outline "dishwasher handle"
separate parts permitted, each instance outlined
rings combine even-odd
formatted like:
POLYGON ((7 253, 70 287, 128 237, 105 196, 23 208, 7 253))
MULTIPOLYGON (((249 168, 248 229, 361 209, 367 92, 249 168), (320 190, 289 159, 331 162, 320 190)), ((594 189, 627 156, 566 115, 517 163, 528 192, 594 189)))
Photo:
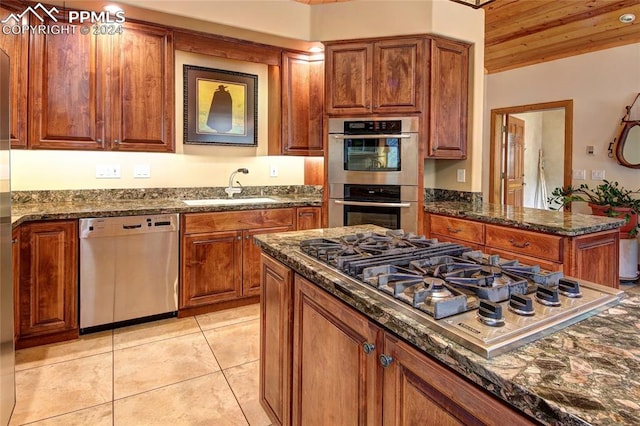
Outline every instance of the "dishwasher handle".
POLYGON ((122 228, 125 229, 137 229, 142 227, 142 225, 141 224, 138 224, 134 225, 122 225, 122 228))

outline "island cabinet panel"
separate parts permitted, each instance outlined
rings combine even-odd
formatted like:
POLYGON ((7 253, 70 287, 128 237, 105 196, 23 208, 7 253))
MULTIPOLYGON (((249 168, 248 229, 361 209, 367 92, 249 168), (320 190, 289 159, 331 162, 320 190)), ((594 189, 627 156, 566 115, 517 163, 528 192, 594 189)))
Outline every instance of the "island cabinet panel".
POLYGON ((426 38, 396 38, 372 41, 327 43, 325 55, 326 59, 326 112, 333 115, 379 113, 402 113, 421 112, 423 104, 423 84, 426 38))
POLYGON ((429 132, 428 144, 425 152, 427 157, 455 159, 465 159, 467 154, 467 129, 469 65, 469 44, 438 38, 433 38, 430 47, 430 61, 429 132))
POLYGON ((181 235, 182 245, 180 267, 181 272, 179 315, 183 316, 202 313, 237 305, 257 302, 260 292, 260 250, 253 244, 253 236, 257 234, 290 231, 295 229, 295 216, 293 207, 284 209, 274 209, 182 214, 181 235))
MULTIPOLYGON (((0 33, 0 48, 6 52, 10 59, 10 89, 9 108, 10 112, 9 123, 9 136, 12 149, 27 147, 27 78, 29 42, 29 32, 18 35, 0 33)), ((7 17, 12 13, 20 13, 24 11, 24 4, 10 4, 10 2, 3 1, 0 5, 0 16, 7 17)), ((20 25, 18 26, 28 25, 28 14, 18 20, 6 22, 6 26, 20 25)))
POLYGON ((516 411, 496 398, 486 393, 454 372, 431 359, 407 344, 388 333, 384 335, 384 354, 390 361, 389 366, 384 369, 383 405, 384 425, 436 425, 440 426, 469 425, 530 425, 537 424, 524 417, 516 411))
POLYGON ((619 229, 607 231, 575 237, 571 242, 568 255, 572 260, 571 269, 567 271, 567 275, 575 276, 580 278, 616 288, 619 288, 619 229))
POLYGON ((18 281, 13 283, 18 286, 14 301, 18 319, 15 324, 16 330, 16 348, 22 348, 74 338, 78 338, 78 301, 77 297, 78 287, 78 246, 77 221, 73 220, 37 222, 22 224, 20 228, 18 257, 13 263, 18 265, 18 281))
POLYGON ((427 236, 457 243, 491 254, 496 254, 505 259, 516 259, 524 264, 537 265, 544 269, 563 272, 564 275, 590 281, 614 288, 619 288, 618 266, 619 258, 619 231, 615 229, 576 236, 557 235, 520 229, 438 214, 428 213, 424 219, 424 231, 427 236))
POLYGON ((292 348, 293 294, 293 274, 291 270, 268 256, 261 254, 261 268, 262 294, 260 304, 261 308, 260 369, 260 402, 276 425, 291 425, 292 348))
POLYGON ((362 316, 302 277, 295 275, 293 335, 293 425, 362 425, 375 424, 380 417, 379 407, 380 377, 375 349, 381 346, 382 330, 362 316), (374 349, 368 351, 363 348, 370 344, 374 349))
POLYGON ((296 274, 292 280, 292 270, 263 253, 262 260, 261 339, 261 402, 274 424, 283 425, 448 425, 478 424, 491 425, 513 424, 522 425, 534 424, 530 419, 409 344, 385 330, 356 310, 306 279, 296 274))
POLYGON ((174 150, 173 133, 173 54, 171 30, 142 24, 126 23, 122 25, 122 34, 101 35, 89 34, 36 34, 31 36, 29 54, 29 91, 28 98, 29 132, 28 147, 39 149, 122 150, 139 151, 170 152, 174 150))

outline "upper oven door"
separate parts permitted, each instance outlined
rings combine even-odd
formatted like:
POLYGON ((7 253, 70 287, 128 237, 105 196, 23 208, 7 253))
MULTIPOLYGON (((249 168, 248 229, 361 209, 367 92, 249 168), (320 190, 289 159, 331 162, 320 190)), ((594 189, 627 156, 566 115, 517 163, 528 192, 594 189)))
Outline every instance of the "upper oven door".
POLYGON ((355 135, 334 134, 329 135, 328 154, 328 177, 330 183, 382 184, 383 185, 418 185, 418 139, 417 134, 411 133, 401 134, 355 135))

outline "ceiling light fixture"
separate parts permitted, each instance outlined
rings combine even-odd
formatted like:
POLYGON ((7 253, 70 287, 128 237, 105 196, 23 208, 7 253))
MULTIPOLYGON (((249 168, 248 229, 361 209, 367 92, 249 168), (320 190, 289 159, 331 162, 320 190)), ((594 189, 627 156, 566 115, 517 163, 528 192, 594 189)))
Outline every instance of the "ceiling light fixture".
POLYGON ((626 24, 631 23, 635 21, 636 17, 634 14, 630 13, 626 13, 619 16, 619 21, 626 24))

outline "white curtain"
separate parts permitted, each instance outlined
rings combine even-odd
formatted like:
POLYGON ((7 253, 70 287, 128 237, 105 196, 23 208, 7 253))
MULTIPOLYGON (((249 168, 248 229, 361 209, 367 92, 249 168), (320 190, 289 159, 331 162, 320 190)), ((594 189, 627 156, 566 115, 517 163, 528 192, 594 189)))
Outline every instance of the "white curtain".
POLYGON ((538 170, 536 184, 536 190, 534 196, 534 207, 541 209, 549 209, 547 199, 548 197, 544 169, 544 160, 542 148, 538 150, 538 170))

